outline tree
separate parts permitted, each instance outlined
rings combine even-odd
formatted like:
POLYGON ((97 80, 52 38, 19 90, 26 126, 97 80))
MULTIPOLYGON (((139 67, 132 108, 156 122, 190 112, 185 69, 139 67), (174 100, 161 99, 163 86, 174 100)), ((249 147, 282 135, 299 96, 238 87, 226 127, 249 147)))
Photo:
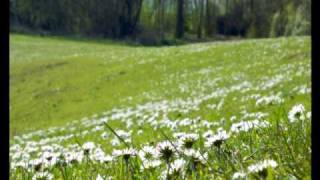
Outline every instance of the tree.
POLYGON ((176 29, 176 38, 182 38, 184 34, 184 0, 177 0, 177 12, 176 29))
POLYGON ((202 38, 202 34, 203 28, 202 30, 203 24, 203 17, 204 1, 202 0, 200 0, 198 3, 200 9, 199 12, 199 20, 197 32, 197 36, 200 40, 202 38))

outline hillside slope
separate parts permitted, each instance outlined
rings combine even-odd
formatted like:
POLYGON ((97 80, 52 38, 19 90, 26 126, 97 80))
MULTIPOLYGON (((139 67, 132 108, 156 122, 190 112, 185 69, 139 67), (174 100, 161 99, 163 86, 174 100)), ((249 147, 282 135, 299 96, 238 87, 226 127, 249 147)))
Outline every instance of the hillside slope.
POLYGON ((275 77, 279 74, 283 77, 287 72, 287 67, 295 71, 307 66, 308 71, 303 71, 304 76, 300 76, 292 83, 286 79, 288 85, 282 84, 282 87, 275 87, 275 93, 280 90, 286 92, 299 85, 310 85, 310 38, 304 37, 299 38, 254 40, 231 42, 196 44, 174 47, 151 48, 122 46, 109 43, 82 42, 49 38, 45 38, 16 35, 10 35, 10 105, 11 135, 26 131, 30 128, 40 129, 56 125, 62 125, 66 122, 101 113, 114 107, 133 105, 140 103, 145 103, 151 100, 160 100, 181 97, 187 97, 193 92, 203 91, 208 92, 214 90, 210 82, 220 79, 216 87, 225 87, 246 81, 257 83, 264 78, 275 77))
MULTIPOLYGON (((32 177, 38 164, 24 165, 25 161, 30 162, 36 158, 48 158, 44 153, 48 148, 60 155, 55 157, 66 163, 67 169, 60 171, 57 164, 45 164, 40 166, 43 171, 52 173, 54 177, 68 179, 81 177, 85 179, 96 178, 98 174, 105 177, 110 176, 118 180, 126 177, 157 179, 156 177, 179 176, 181 172, 190 179, 198 177, 230 179, 236 173, 251 177, 264 176, 281 178, 310 178, 311 143, 310 139, 311 117, 310 37, 297 37, 193 44, 174 47, 134 47, 110 42, 74 41, 63 39, 10 35, 10 120, 12 172, 10 176, 14 179, 25 176, 18 168, 22 166, 32 177), (155 153, 166 147, 174 151, 169 143, 160 143, 168 138, 175 143, 180 143, 179 147, 185 157, 178 153, 171 159, 158 159, 147 165, 141 156, 130 160, 130 169, 127 161, 120 160, 124 152, 115 150, 128 146, 140 149, 147 145, 146 151, 150 150, 155 153), (189 156, 197 156, 202 165, 198 167, 189 156), (146 167, 155 166, 154 171, 145 171, 146 167), (250 165, 272 158, 264 164, 250 165), (188 150, 190 144, 198 153, 188 150), (172 173, 172 166, 176 167, 177 174, 172 173), (86 160, 86 153, 92 153, 86 160), (104 164, 112 159, 114 163, 104 164), (66 171, 72 174, 67 178, 66 171), (184 167, 188 170, 177 170, 184 167), (71 159, 77 156, 81 159, 71 159), (261 165, 263 171, 258 170, 261 165), (176 160, 173 164, 168 162, 176 160), (18 159, 22 155, 24 159, 18 159)), ((134 151, 125 152, 131 157, 134 151)))

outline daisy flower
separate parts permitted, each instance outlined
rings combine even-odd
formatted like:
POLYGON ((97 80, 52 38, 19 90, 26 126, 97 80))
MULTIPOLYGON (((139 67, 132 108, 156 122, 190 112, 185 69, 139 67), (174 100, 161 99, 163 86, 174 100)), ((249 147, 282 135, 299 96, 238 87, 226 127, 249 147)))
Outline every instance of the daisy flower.
POLYGON ((137 151, 135 149, 131 148, 125 148, 127 149, 119 150, 114 150, 112 154, 113 156, 118 157, 123 157, 123 159, 127 161, 130 157, 135 156, 137 155, 137 151))
POLYGON ((158 143, 156 148, 158 152, 158 157, 167 161, 168 162, 175 154, 175 149, 173 145, 169 141, 166 141, 158 143))
POLYGON ((289 112, 288 115, 289 122, 291 122, 291 123, 296 121, 299 120, 304 120, 305 118, 304 114, 305 110, 304 106, 301 104, 297 104, 299 105, 296 105, 293 107, 292 108, 289 112))
POLYGON ((192 147, 197 140, 199 139, 199 135, 197 134, 185 134, 185 136, 184 134, 178 142, 179 142, 179 147, 182 147, 188 149, 192 148, 192 147))
POLYGON ((251 173, 257 173, 262 176, 267 176, 267 168, 274 168, 278 166, 277 162, 273 160, 265 160, 260 162, 259 162, 255 164, 249 166, 248 168, 248 172, 251 173))
POLYGON ((81 163, 83 159, 84 158, 83 153, 79 152, 67 152, 65 156, 66 162, 69 164, 81 163))
POLYGON ((47 172, 37 172, 32 178, 32 180, 52 180, 53 179, 53 175, 47 172))
POLYGON ((243 132, 247 132, 252 129, 255 128, 264 128, 270 126, 270 123, 266 121, 252 120, 254 121, 244 121, 237 123, 232 124, 230 131, 235 133, 239 133, 243 131, 243 132))
POLYGON ((221 144, 229 138, 229 136, 226 131, 222 130, 223 131, 217 131, 219 132, 215 135, 211 137, 209 137, 205 143, 205 147, 209 148, 213 146, 221 147, 220 146, 221 144))
POLYGON ((82 145, 83 151, 84 149, 84 154, 88 154, 95 148, 95 144, 92 142, 86 142, 86 143, 82 145))
POLYGON ((158 157, 158 152, 154 147, 150 146, 144 146, 138 153, 139 156, 142 161, 148 161, 153 159, 157 157, 158 157))
POLYGON ((179 176, 183 176, 183 169, 186 163, 186 161, 182 159, 178 159, 176 160, 171 164, 171 168, 169 170, 169 175, 179 176))
POLYGON ((193 163, 197 164, 201 163, 199 164, 205 165, 207 161, 208 155, 207 153, 201 154, 200 151, 192 149, 187 149, 183 151, 184 152, 182 153, 191 159, 193 163))
POLYGON ((232 179, 233 180, 246 179, 244 178, 248 175, 246 173, 242 172, 237 172, 233 174, 232 179))
POLYGON ((159 160, 145 160, 147 161, 143 161, 143 165, 141 166, 141 170, 153 169, 161 165, 161 161, 159 160))

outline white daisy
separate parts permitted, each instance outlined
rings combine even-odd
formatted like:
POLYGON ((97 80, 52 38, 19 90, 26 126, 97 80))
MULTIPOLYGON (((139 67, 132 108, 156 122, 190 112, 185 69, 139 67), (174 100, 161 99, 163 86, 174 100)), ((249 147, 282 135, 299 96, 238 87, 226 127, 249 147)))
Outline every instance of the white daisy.
POLYGON ((242 179, 246 179, 244 178, 248 175, 246 173, 242 172, 237 172, 233 174, 232 179, 235 180, 242 179))
POLYGON ((158 152, 157 155, 158 153, 159 158, 161 158, 167 161, 172 158, 175 154, 175 147, 171 144, 172 143, 168 141, 165 141, 158 143, 156 147, 156 148, 158 152))
POLYGON ((183 168, 185 167, 186 161, 182 159, 178 159, 174 161, 171 165, 169 171, 169 175, 178 175, 183 176, 183 168))
POLYGON ((115 157, 122 157, 126 160, 128 160, 130 157, 135 156, 137 155, 137 151, 135 149, 131 148, 125 148, 127 149, 119 150, 114 150, 112 154, 115 157))
POLYGON ((273 160, 266 160, 259 162, 255 164, 249 166, 248 168, 248 172, 251 173, 258 173, 265 176, 266 174, 266 169, 269 167, 274 168, 278 166, 277 162, 273 160))
POLYGON ((87 154, 91 152, 95 147, 95 144, 92 142, 86 142, 86 143, 82 145, 82 147, 84 151, 85 154, 87 154))
POLYGON ((32 180, 52 180, 53 179, 53 175, 47 172, 37 172, 32 178, 32 180))
POLYGON ((208 154, 207 153, 201 154, 200 151, 192 149, 185 149, 183 152, 183 154, 190 158, 191 158, 192 162, 196 163, 196 164, 200 163, 204 165, 206 164, 208 158, 208 154))
POLYGON ((244 121, 237 123, 232 124, 230 130, 231 132, 235 133, 239 133, 243 131, 243 132, 247 132, 252 129, 255 128, 262 128, 269 127, 270 125, 270 123, 266 121, 262 121, 254 120, 252 121, 244 121))
POLYGON ((230 137, 227 133, 227 132, 223 130, 221 131, 217 131, 219 132, 215 135, 211 137, 207 138, 206 142, 205 143, 205 147, 210 148, 208 147, 216 146, 218 147, 225 141, 230 137))
POLYGON ((161 165, 161 161, 159 160, 145 160, 147 161, 143 161, 143 165, 141 165, 141 170, 153 169, 161 165))
POLYGON ((192 148, 193 144, 199 139, 199 135, 197 134, 185 134, 179 139, 178 144, 179 142, 179 147, 182 148, 188 148, 186 149, 192 148))
POLYGON ((304 120, 305 118, 305 114, 304 116, 305 109, 303 105, 302 104, 298 104, 298 105, 293 106, 291 110, 289 111, 288 116, 289 122, 291 122, 291 123, 296 121, 299 120, 304 120))
POLYGON ((150 146, 144 146, 139 152, 138 154, 141 160, 144 161, 148 161, 153 159, 159 156, 159 154, 157 153, 159 153, 154 147, 150 146))

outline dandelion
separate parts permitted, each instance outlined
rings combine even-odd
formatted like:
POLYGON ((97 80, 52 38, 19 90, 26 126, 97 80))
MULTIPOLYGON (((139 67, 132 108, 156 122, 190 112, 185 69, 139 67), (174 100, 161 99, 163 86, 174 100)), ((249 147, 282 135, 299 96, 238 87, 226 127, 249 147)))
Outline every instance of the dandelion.
POLYGON ((304 114, 305 110, 304 106, 301 104, 297 104, 299 105, 295 105, 290 111, 288 115, 289 122, 291 122, 291 123, 296 121, 299 120, 304 120, 305 118, 304 114))

